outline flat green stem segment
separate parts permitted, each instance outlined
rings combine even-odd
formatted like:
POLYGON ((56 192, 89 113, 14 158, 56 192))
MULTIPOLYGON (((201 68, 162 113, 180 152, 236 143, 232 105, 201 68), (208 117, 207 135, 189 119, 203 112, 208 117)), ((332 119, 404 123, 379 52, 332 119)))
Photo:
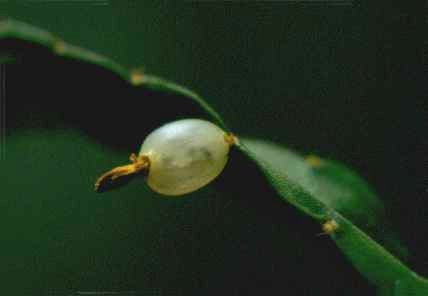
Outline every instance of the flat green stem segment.
POLYGON ((400 261, 388 252, 347 219, 335 212, 333 218, 338 224, 341 230, 336 233, 332 237, 341 250, 345 253, 360 271, 371 279, 375 284, 380 285, 391 282, 391 279, 405 279, 415 277, 415 274, 410 270, 400 261))
POLYGON ((240 138, 240 150, 258 165, 267 180, 276 190, 283 199, 322 224, 328 221, 335 221, 337 225, 336 230, 329 234, 348 259, 369 281, 377 286, 380 294, 397 296, 406 295, 428 295, 428 293, 416 294, 410 294, 414 292, 428 291, 428 281, 415 273, 388 250, 392 250, 404 257, 406 252, 396 239, 393 233, 388 233, 388 229, 375 229, 385 227, 383 208, 381 203, 365 182, 349 169, 337 163, 311 156, 304 158, 294 152, 272 143, 255 139, 240 138), (367 233, 379 238, 389 249, 382 246, 367 233), (346 218, 345 214, 353 219, 346 218), (382 233, 387 235, 382 238, 382 233))
MULTIPOLYGON (((329 221, 334 221, 336 226, 329 234, 349 260, 367 279, 378 287, 380 295, 402 296, 407 295, 428 295, 428 281, 410 270, 399 258, 406 258, 406 251, 392 233, 382 238, 388 227, 385 223, 382 203, 364 181, 353 172, 340 164, 315 157, 304 158, 293 152, 277 145, 261 141, 240 138, 239 150, 258 166, 267 181, 283 200, 293 205, 302 212, 323 224, 329 221)), ((99 66, 115 74, 135 87, 141 87, 164 93, 169 93, 194 101, 220 126, 229 131, 220 115, 199 95, 186 88, 161 78, 143 73, 140 71, 127 69, 109 58, 65 42, 49 32, 15 20, 0 21, 0 39, 16 39, 43 46, 51 50, 53 54, 66 59, 72 59, 99 66)))
POLYGON ((142 87, 153 90, 172 94, 193 100, 220 126, 225 130, 229 131, 220 115, 203 99, 196 93, 184 87, 162 78, 152 75, 146 74, 139 70, 134 70, 128 69, 107 57, 94 52, 68 43, 49 32, 17 20, 8 19, 0 22, 0 39, 14 39, 23 40, 50 48, 54 54, 67 58, 85 62, 99 66, 115 74, 136 87, 142 87))
POLYGON ((245 146, 241 147, 254 159, 258 160, 267 173, 279 175, 272 179, 273 186, 283 191, 282 196, 286 196, 289 201, 293 203, 297 196, 298 207, 309 215, 321 222, 329 219, 329 213, 333 210, 340 213, 348 219, 385 245, 401 258, 406 259, 408 251, 402 246, 394 233, 388 230, 388 225, 383 204, 367 183, 354 172, 343 165, 333 161, 324 159, 311 155, 305 158, 290 150, 269 142, 259 140, 243 139, 245 146), (295 190, 293 194, 285 192, 291 188, 295 190))

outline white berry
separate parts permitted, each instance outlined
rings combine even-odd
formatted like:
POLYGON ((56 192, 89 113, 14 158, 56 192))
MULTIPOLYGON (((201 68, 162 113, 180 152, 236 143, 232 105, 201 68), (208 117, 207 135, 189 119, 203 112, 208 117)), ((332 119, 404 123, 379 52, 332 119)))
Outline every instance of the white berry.
POLYGON ((230 143, 226 140, 227 136, 225 132, 214 124, 210 122, 198 119, 185 119, 166 124, 155 130, 147 136, 141 147, 139 155, 148 157, 150 164, 147 181, 150 188, 159 193, 167 195, 180 195, 194 191, 206 185, 220 174, 227 162, 230 143))

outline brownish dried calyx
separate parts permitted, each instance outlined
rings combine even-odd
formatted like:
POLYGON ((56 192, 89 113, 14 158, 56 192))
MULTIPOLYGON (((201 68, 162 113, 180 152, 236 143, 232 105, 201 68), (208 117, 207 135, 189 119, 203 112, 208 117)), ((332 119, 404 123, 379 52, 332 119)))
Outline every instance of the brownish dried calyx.
POLYGON ((150 166, 150 162, 147 156, 137 156, 136 154, 132 153, 129 158, 131 164, 116 167, 100 176, 97 180, 95 184, 95 191, 100 192, 106 191, 113 188, 122 183, 126 183, 128 181, 134 176, 140 173, 146 172, 150 166))

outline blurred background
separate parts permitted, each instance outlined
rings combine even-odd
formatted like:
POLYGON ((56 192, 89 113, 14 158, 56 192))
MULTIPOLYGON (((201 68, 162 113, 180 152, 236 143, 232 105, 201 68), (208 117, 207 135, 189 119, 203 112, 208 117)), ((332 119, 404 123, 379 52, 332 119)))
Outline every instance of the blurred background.
MULTIPOLYGON (((239 135, 248 135, 272 140, 299 151, 342 161, 354 168, 370 183, 384 200, 394 225, 413 255, 412 266, 423 274, 428 275, 427 233, 428 201, 427 155, 428 141, 426 135, 427 125, 426 46, 424 32, 425 19, 421 9, 408 4, 364 5, 356 1, 170 1, 123 1, 94 0, 90 1, 0 1, 0 18, 12 17, 46 29, 69 42, 101 53, 130 68, 142 67, 144 71, 178 82, 198 92, 222 114, 227 124, 239 135)), ((356 291, 368 291, 363 280, 357 278, 356 291)), ((309 289, 306 295, 319 295, 309 289)), ((341 289, 328 287, 335 293, 341 289)))

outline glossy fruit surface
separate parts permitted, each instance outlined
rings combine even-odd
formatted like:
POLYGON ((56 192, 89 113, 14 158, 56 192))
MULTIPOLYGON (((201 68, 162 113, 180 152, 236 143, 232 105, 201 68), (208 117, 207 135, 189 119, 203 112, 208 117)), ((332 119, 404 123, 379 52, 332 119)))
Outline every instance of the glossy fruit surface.
POLYGON ((225 140, 226 133, 214 124, 210 122, 198 119, 183 119, 163 125, 148 135, 142 145, 139 155, 144 155, 148 157, 150 161, 150 165, 147 183, 156 192, 167 195, 180 195, 194 191, 206 185, 220 174, 227 162, 229 149, 230 144, 225 140))

